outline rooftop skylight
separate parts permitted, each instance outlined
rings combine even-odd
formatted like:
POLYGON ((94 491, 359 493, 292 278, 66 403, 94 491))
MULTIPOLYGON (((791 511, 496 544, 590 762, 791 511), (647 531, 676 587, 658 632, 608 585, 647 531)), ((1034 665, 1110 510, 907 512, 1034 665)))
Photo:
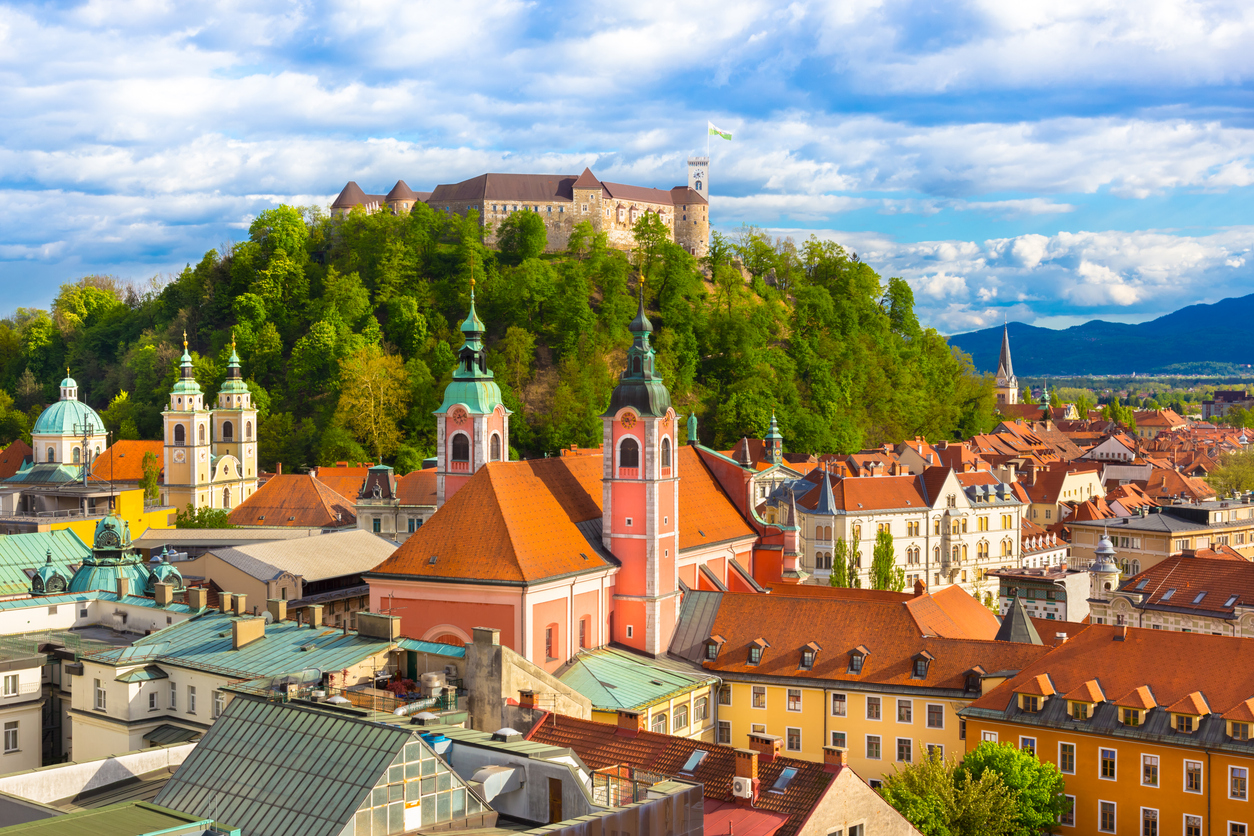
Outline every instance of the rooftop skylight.
POLYGON ((698 766, 704 761, 708 754, 707 750, 695 749, 685 763, 681 771, 685 773, 693 773, 698 766))
POLYGON ((780 792, 785 791, 790 783, 796 775, 798 770, 792 767, 785 767, 782 771, 770 790, 780 792))
POLYGON ((1193 603, 1196 604, 1200 603, 1205 597, 1207 595, 1207 591, 1202 591, 1194 598, 1193 603))
POLYGON ((1170 600, 1176 591, 1175 587, 1166 591, 1160 600, 1165 601, 1170 600))

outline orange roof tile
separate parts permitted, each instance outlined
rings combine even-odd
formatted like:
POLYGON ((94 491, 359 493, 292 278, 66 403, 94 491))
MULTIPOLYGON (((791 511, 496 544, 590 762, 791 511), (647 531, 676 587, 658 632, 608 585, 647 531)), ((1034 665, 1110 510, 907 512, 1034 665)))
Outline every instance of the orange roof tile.
POLYGON ((1175 610, 1190 610, 1200 612, 1217 612, 1232 618, 1235 606, 1254 603, 1254 564, 1244 559, 1233 559, 1229 556, 1199 554, 1195 556, 1179 555, 1169 557, 1136 575, 1128 578, 1120 584, 1120 589, 1127 592, 1138 592, 1146 597, 1139 606, 1168 606, 1175 610))
POLYGON ((334 466, 318 467, 314 474, 315 478, 342 496, 354 501, 359 495, 368 473, 370 465, 350 465, 344 462, 339 462, 334 466))
POLYGON ((1157 705, 1148 686, 1143 685, 1132 689, 1121 697, 1113 701, 1116 706, 1146 710, 1156 707, 1157 705))
POLYGON ((1185 714, 1197 716, 1208 715, 1210 711, 1204 697, 1200 691, 1194 691, 1177 701, 1167 708, 1169 713, 1185 714))
POLYGON ((153 453, 157 458, 157 467, 163 471, 164 441, 130 440, 117 440, 93 461, 92 477, 103 480, 129 482, 139 482, 143 477, 142 463, 145 453, 153 453))
POLYGON ((432 467, 424 470, 416 470, 398 478, 397 483, 398 500, 401 505, 418 506, 432 506, 436 504, 437 491, 436 468, 432 467))
POLYGON ((986 607, 958 586, 950 586, 937 592, 911 598, 904 603, 924 634, 952 638, 995 639, 1000 626, 996 616, 986 607))
POLYGON ((1040 674, 1024 681, 1016 689, 1016 693, 1032 695, 1051 696, 1056 694, 1047 674, 1040 674))
POLYGON ((1105 701, 1105 696, 1097 680, 1091 679, 1082 683, 1064 695, 1064 700, 1089 703, 1097 703, 1105 701))
MULTIPOLYGON (((756 537, 756 533, 739 512, 695 449, 690 444, 678 448, 677 461, 679 478, 679 549, 684 550, 747 537, 756 537)), ((597 490, 598 506, 601 493, 597 490)))
POLYGON ((1254 722, 1254 697, 1239 702, 1230 709, 1222 714, 1222 719, 1240 722, 1254 722))
POLYGON ((337 493, 309 474, 283 474, 274 476, 242 503, 232 510, 228 518, 230 524, 238 526, 269 527, 280 526, 338 528, 355 526, 356 520, 352 501, 337 493))
POLYGON ((15 439, 0 452, 0 479, 8 479, 17 473, 26 459, 33 455, 33 450, 23 439, 15 439))

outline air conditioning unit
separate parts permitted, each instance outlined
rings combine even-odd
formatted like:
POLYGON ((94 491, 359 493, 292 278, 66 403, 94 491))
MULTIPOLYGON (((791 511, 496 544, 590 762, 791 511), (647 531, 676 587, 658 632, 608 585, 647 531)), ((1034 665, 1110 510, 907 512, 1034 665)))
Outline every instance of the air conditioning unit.
POLYGON ((454 664, 447 664, 444 668, 444 674, 447 679, 458 679, 458 667, 454 664))
POLYGON ((733 778, 732 787, 733 795, 738 798, 751 799, 753 796, 753 782, 751 778, 737 776, 733 778))
POLYGON ((422 695, 427 697, 434 696, 438 696, 443 693, 443 690, 447 685, 446 675, 442 672, 429 672, 421 675, 420 680, 420 691, 422 695))

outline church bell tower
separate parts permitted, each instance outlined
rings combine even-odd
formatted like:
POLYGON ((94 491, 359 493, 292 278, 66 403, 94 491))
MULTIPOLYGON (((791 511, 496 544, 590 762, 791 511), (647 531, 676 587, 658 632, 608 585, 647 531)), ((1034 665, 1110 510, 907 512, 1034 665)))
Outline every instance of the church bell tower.
POLYGON ((653 327, 646 316, 641 299, 636 316, 629 327, 634 339, 627 356, 627 367, 613 393, 609 407, 603 415, 603 494, 602 543, 621 563, 616 589, 612 640, 654 656, 665 653, 675 627, 678 605, 678 511, 677 422, 669 394, 655 368, 655 356, 648 339, 653 327))

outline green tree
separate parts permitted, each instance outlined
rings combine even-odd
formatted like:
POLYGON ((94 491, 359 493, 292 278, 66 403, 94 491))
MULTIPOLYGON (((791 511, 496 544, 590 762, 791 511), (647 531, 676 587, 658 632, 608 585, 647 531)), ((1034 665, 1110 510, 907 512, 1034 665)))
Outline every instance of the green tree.
POLYGON ((905 574, 904 569, 896 564, 895 550, 891 533, 886 530, 879 530, 877 534, 872 558, 871 573, 872 589, 902 592, 905 586, 905 574))
POLYGON ((635 244, 634 254, 637 268, 643 276, 652 278, 656 265, 660 262, 664 246, 670 242, 671 233, 669 228, 657 213, 645 211, 633 226, 633 237, 635 244))
POLYGON ((186 529, 212 529, 233 528, 228 519, 229 511, 225 509, 215 509, 207 507, 195 508, 189 503, 184 510, 177 511, 175 528, 186 529))
POLYGON ((535 212, 528 209, 511 213, 499 226, 497 233, 497 245, 505 259, 511 263, 518 264, 530 258, 537 258, 544 253, 547 246, 547 232, 545 220, 535 212))
POLYGON ((999 776, 1013 797, 1016 810, 1014 836, 1034 836, 1054 829, 1060 816, 1069 809, 1070 803, 1064 794, 1065 784, 1062 775, 1054 764, 1040 761, 1033 752, 1020 749, 1011 744, 999 744, 985 741, 968 753, 955 771, 955 779, 967 776, 977 780, 989 773, 999 776))
POLYGON ((933 751, 918 763, 900 768, 885 776, 879 791, 882 797, 925 836, 1010 836, 1018 831, 1018 807, 1013 794, 996 771, 989 770, 978 776, 967 773, 959 775, 956 762, 933 751))
POLYGON ((1219 466, 1206 477, 1206 482, 1222 497, 1238 492, 1254 491, 1254 449, 1226 454, 1220 457, 1219 466))
POLYGON ((127 391, 122 389, 113 399, 101 415, 106 427, 113 435, 115 440, 132 440, 140 438, 136 417, 136 408, 127 391))
POLYGON ((757 278, 763 277, 776 263, 777 254, 769 236, 759 227, 743 224, 736 241, 733 245, 733 250, 752 277, 757 278))
POLYGON ((848 567, 845 554, 846 550, 846 541, 842 537, 834 544, 833 560, 828 584, 833 587, 850 587, 848 567))
POLYGON ((340 396, 336 419, 370 450, 379 462, 391 456, 401 441, 399 422, 406 414, 411 397, 410 385, 403 362, 399 356, 386 354, 378 346, 368 345, 343 360, 340 365, 340 396))
POLYGON ((143 456, 141 462, 142 475, 140 485, 144 492, 145 500, 154 501, 158 498, 160 472, 161 468, 159 457, 151 451, 146 451, 143 456))

